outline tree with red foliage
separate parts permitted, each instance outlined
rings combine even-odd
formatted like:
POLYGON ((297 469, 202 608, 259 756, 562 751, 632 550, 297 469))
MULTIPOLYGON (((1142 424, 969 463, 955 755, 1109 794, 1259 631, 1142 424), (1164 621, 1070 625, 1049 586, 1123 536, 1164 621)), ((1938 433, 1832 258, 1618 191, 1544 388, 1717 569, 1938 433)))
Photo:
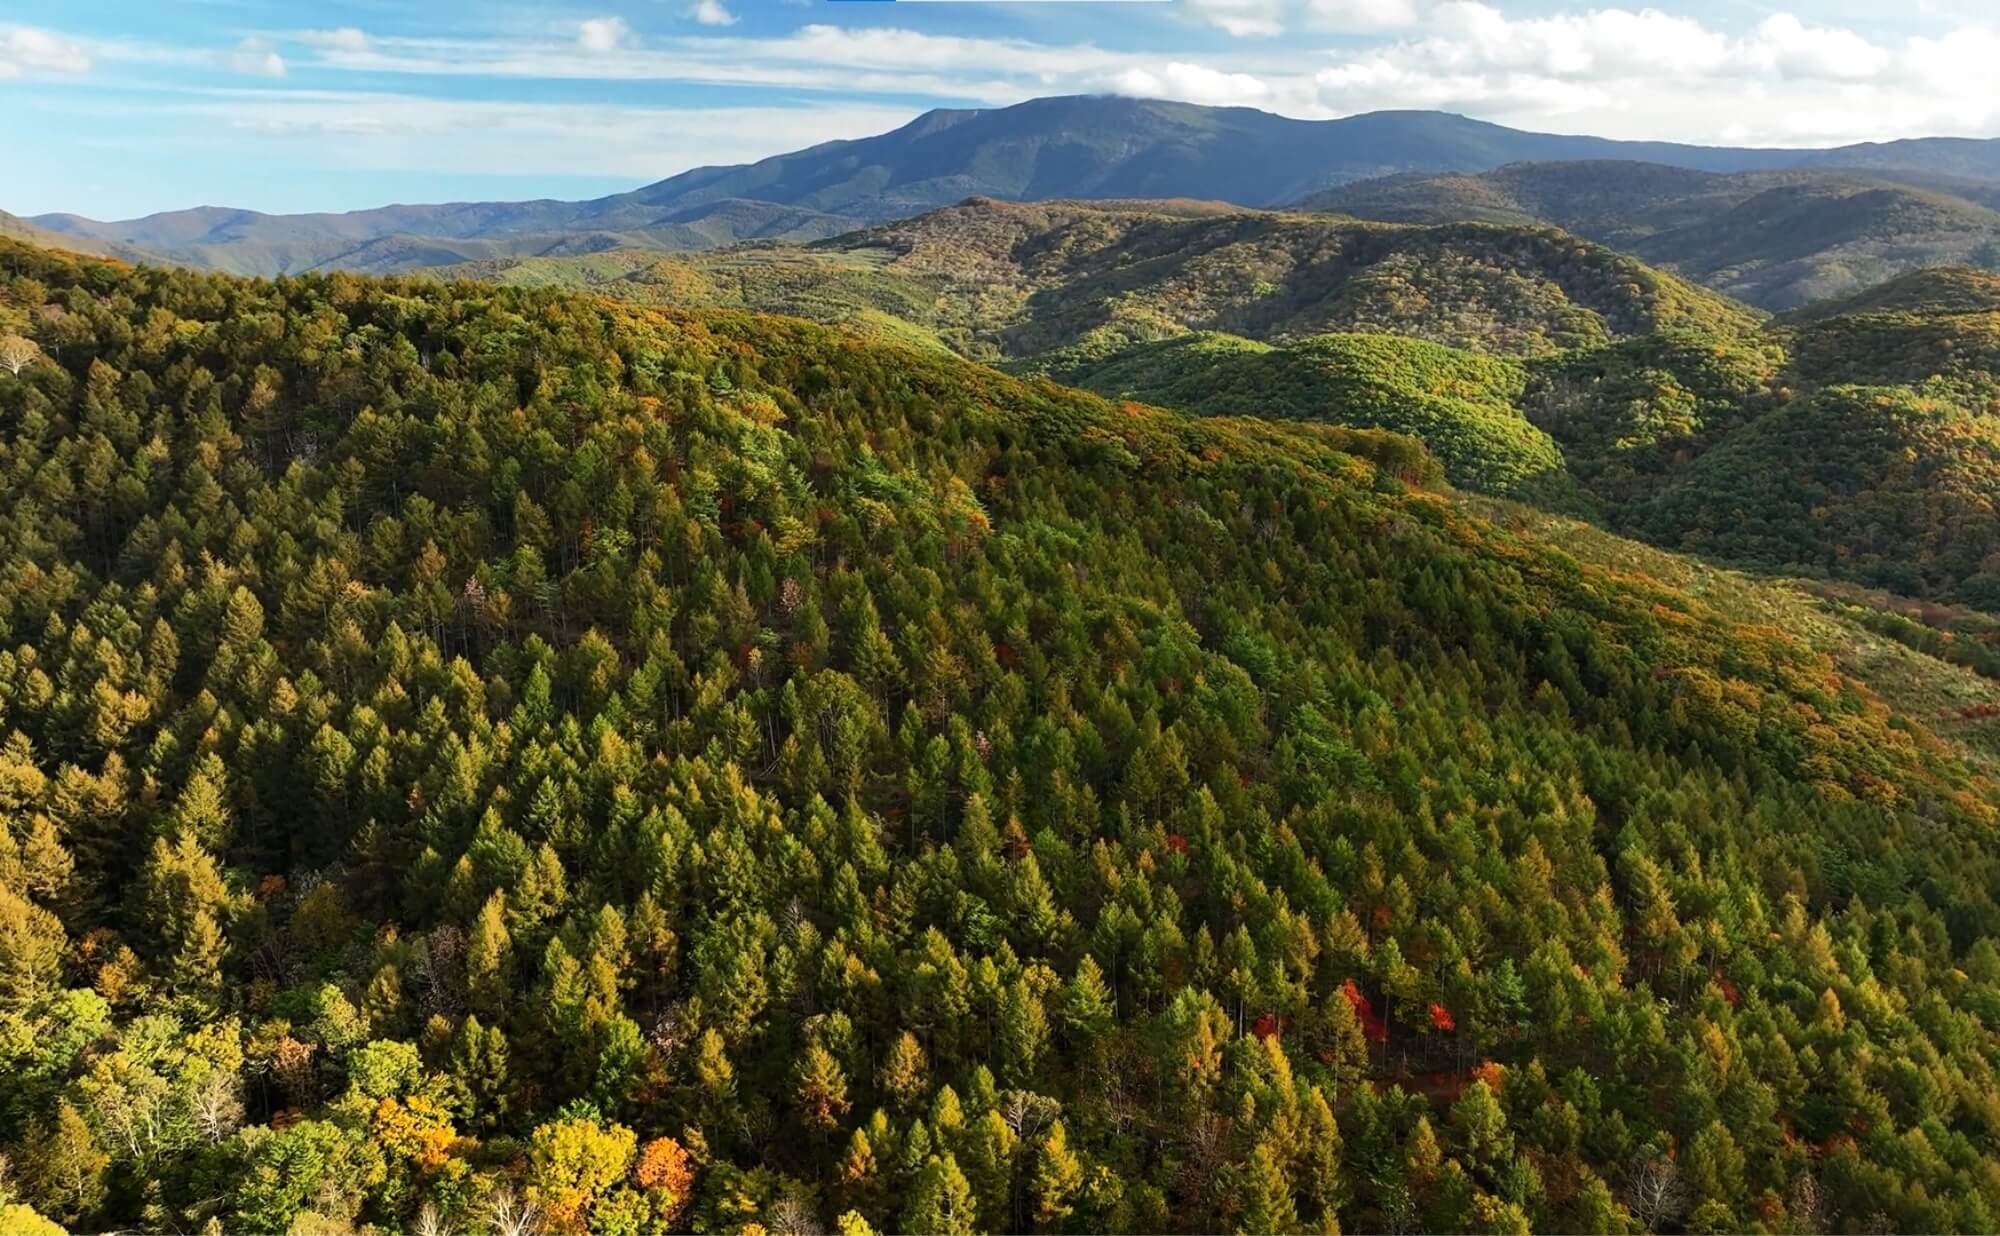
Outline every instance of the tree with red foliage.
POLYGON ((1361 1022, 1366 1036, 1372 1042, 1386 1042, 1388 1035, 1386 1022, 1375 1012, 1372 1003, 1358 988, 1353 978, 1349 977, 1344 983, 1341 992, 1361 1022))

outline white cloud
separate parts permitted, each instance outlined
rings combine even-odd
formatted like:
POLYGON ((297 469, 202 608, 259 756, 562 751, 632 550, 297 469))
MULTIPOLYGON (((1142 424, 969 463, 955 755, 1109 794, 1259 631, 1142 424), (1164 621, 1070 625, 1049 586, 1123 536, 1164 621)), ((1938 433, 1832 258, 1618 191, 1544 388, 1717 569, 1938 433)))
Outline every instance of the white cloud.
POLYGON ((1462 112, 1518 127, 1680 141, 1826 145, 1936 133, 1987 137, 2000 128, 2000 92, 1991 88, 1993 64, 2000 63, 2000 25, 1967 25, 1941 38, 1876 39, 1782 15, 1735 33, 1657 9, 1609 7, 1518 18, 1483 0, 1199 0, 1186 14, 1251 30, 1269 18, 1285 30, 1283 42, 1221 41, 1193 55, 1117 50, 1093 45, 814 23, 771 37, 702 32, 650 37, 642 47, 621 28, 597 39, 348 37, 303 36, 317 67, 420 76, 642 81, 786 90, 828 101, 880 94, 995 106, 1052 94, 1104 92, 1261 107, 1309 119, 1383 108, 1429 107, 1462 112), (1354 27, 1417 23, 1358 39, 1354 27))
POLYGON ((1890 53, 1849 30, 1808 27, 1795 16, 1786 13, 1769 16, 1759 25, 1744 49, 1744 55, 1760 67, 1772 68, 1784 76, 1855 81, 1866 80, 1880 73, 1892 59, 1890 53))
POLYGON ((1342 34, 1367 34, 1406 29, 1419 22, 1419 0, 1182 0, 1180 11, 1192 20, 1216 27, 1235 37, 1272 37, 1293 29, 1342 34))
POLYGON ((1788 13, 1771 16, 1743 35, 1733 36, 1658 10, 1603 9, 1541 17, 1513 18, 1480 0, 1451 0, 1438 6, 1416 36, 1341 55, 1314 76, 1314 105, 1335 115, 1384 107, 1436 107, 1526 127, 1585 131, 1606 136, 1708 142, 1823 145, 1941 133, 1990 137, 2000 125, 2000 93, 1990 86, 2000 35, 1992 26, 1969 26, 1938 40, 1872 41, 1851 30, 1811 25, 1788 13))
POLYGON ((1039 95, 1114 89, 1113 77, 1127 68, 1156 65, 1158 58, 1147 54, 1109 52, 1087 45, 1052 46, 1025 41, 936 35, 892 28, 849 29, 815 23, 778 37, 750 38, 704 34, 650 39, 646 47, 623 45, 604 52, 587 51, 574 40, 372 38, 365 49, 320 48, 316 62, 321 67, 371 73, 512 78, 622 80, 784 88, 843 94, 900 94, 1004 104, 1039 95))
POLYGON ((1310 28, 1341 33, 1372 33, 1407 29, 1419 23, 1419 13, 1415 0, 1307 0, 1304 8, 1306 23, 1310 28))
POLYGON ((695 0, 686 11, 686 15, 703 26, 727 26, 735 24, 739 18, 728 9, 723 0, 695 0))
POLYGON ((1273 92, 1270 85, 1254 75, 1222 72, 1196 64, 1174 61, 1157 69, 1133 68, 1120 73, 1115 82, 1118 93, 1140 97, 1166 98, 1211 105, 1252 105, 1267 101, 1273 92))
POLYGON ((286 64, 282 57, 267 43, 261 39, 252 37, 244 39, 225 56, 224 61, 230 70, 240 74, 278 78, 286 75, 286 64))
POLYGON ((296 37, 301 42, 311 46, 354 52, 365 52, 370 46, 369 36, 363 31, 354 27, 343 27, 329 30, 308 30, 300 32, 296 37))
POLYGON ((588 52, 601 53, 614 51, 628 42, 631 32, 626 22, 621 17, 612 16, 584 20, 578 25, 577 46, 588 52))
POLYGON ((1653 10, 1596 9, 1583 14, 1513 20, 1491 5, 1473 0, 1451 0, 1439 7, 1428 27, 1430 35, 1413 49, 1413 54, 1452 70, 1481 67, 1554 76, 1600 79, 1658 70, 1691 73, 1708 73, 1726 57, 1729 41, 1692 20, 1653 10))
POLYGON ((1283 0, 1184 0, 1183 11, 1195 19, 1217 27, 1236 37, 1269 37, 1283 32, 1286 6, 1283 0))
POLYGON ((32 73, 82 74, 92 69, 92 57, 82 44, 54 32, 26 26, 0 27, 0 78, 16 78, 32 73))

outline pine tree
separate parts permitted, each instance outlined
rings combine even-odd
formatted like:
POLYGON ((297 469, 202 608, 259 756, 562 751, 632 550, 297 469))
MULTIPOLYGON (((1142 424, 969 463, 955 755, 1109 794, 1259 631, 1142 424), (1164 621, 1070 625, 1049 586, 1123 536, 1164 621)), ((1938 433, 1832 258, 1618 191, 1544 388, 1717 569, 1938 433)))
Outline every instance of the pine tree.
POLYGON ((881 1201, 881 1183, 872 1142, 863 1128, 857 1127, 852 1131, 836 1172, 836 1188, 844 1206, 865 1215, 874 1211, 881 1201))
POLYGON ((1036 1076, 1048 1041, 1047 1017, 1040 998, 1018 978, 1006 988, 1000 1012, 998 1030, 1002 1073, 1016 1086, 1029 1086, 1036 1076))
POLYGON ((793 1072, 797 1107, 806 1128, 823 1133, 836 1129, 850 1107, 847 1097, 847 1082, 843 1072, 832 1054, 819 1044, 811 1044, 796 1063, 793 1072))
POLYGON ((1079 962, 1071 979, 1064 989, 1062 1004, 1062 1022, 1076 1043, 1087 1045, 1095 1041, 1110 1025, 1113 1019, 1111 996, 1102 972, 1094 957, 1086 953, 1079 962))
POLYGON ((1075 1201, 1085 1181, 1085 1166, 1069 1148, 1067 1131, 1063 1122, 1057 1119, 1046 1131, 1036 1152, 1031 1191, 1034 1200, 1036 1224, 1045 1230, 1056 1228, 1073 1213, 1075 1201))
POLYGON ((108 1197, 106 1175, 111 1160, 80 1113, 66 1100, 58 1105, 54 1120, 32 1128, 23 1143, 22 1185, 38 1209, 67 1225, 87 1225, 108 1197))
POLYGON ((908 1113, 928 1090, 928 1070, 923 1050, 915 1035, 905 1030, 892 1044, 877 1074, 878 1086, 897 1111, 908 1113))
POLYGON ((54 914, 14 892, 6 883, 0 883, 0 1011, 24 1008, 55 988, 60 976, 63 953, 67 943, 61 922, 54 914))
POLYGON ((1244 1173, 1240 1211, 1236 1227, 1238 1232, 1267 1236, 1301 1231, 1288 1180, 1267 1144, 1260 1142, 1252 1150, 1244 1173))
POLYGON ((932 1157, 920 1172, 911 1188, 900 1224, 903 1231, 937 1234, 935 1236, 969 1236, 976 1231, 976 1206, 969 1183, 950 1153, 932 1157))
POLYGON ((484 903, 466 940, 465 963, 466 1001, 474 1010, 497 1017, 512 1004, 513 969, 512 938, 507 925, 507 899, 504 891, 495 889, 484 903))
POLYGON ((223 853, 231 840, 232 822, 227 797, 227 775, 220 757, 209 751, 198 763, 165 819, 164 834, 171 837, 182 831, 191 833, 202 846, 213 853, 223 853))
POLYGON ((503 1124, 511 1107, 507 1042, 499 1027, 483 1027, 476 1015, 468 1015, 461 1023, 451 1042, 449 1067, 460 1101, 462 1115, 479 1127, 490 1130, 503 1124))
POLYGON ((1491 1173, 1513 1155, 1513 1137, 1508 1131, 1505 1113, 1492 1090, 1483 1079, 1474 1081, 1453 1106, 1449 1117, 1453 1138, 1459 1153, 1467 1162, 1481 1166, 1491 1173))
POLYGON ((227 948, 221 922, 231 909, 231 899, 215 862, 190 832, 181 832, 171 843, 164 837, 156 838, 142 880, 146 921, 155 940, 162 973, 174 992, 210 1003, 221 995, 223 959, 227 948))
POLYGON ((1008 1215, 1012 1213, 1013 1174, 1019 1139, 1001 1114, 990 1109, 969 1124, 963 1139, 960 1158, 977 1200, 979 1213, 990 1216, 1008 1215))
POLYGON ((1299 1194, 1316 1209, 1316 1229, 1324 1233, 1340 1230, 1339 1213, 1348 1200, 1349 1194, 1344 1173, 1343 1138, 1326 1095, 1318 1086, 1308 1088, 1303 1106, 1304 1126, 1299 1139, 1299 1152, 1294 1165, 1299 1194))

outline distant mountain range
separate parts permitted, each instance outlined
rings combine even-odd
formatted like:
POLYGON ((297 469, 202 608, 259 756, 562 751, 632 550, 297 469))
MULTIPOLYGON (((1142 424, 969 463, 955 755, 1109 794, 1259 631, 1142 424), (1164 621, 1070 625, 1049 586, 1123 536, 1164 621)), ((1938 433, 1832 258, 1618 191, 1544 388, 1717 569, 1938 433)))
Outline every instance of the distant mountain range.
POLYGON ((97 246, 236 273, 271 274, 326 268, 389 272, 477 259, 582 254, 620 248, 693 250, 748 240, 812 241, 978 196, 1012 200, 1184 197, 1274 207, 1353 182, 1402 173, 1481 172, 1523 161, 1621 160, 1720 174, 1813 167, 1856 168, 2000 182, 2000 140, 1929 139, 1824 150, 1726 148, 1531 133, 1440 112, 1384 111, 1328 121, 1297 120, 1255 110, 1108 97, 1038 99, 1001 109, 935 110, 888 134, 824 144, 745 165, 696 169, 627 193, 593 200, 396 206, 338 214, 274 215, 211 206, 107 223, 67 214, 36 216, 29 224, 97 246))
POLYGON ((1968 180, 1926 172, 1808 168, 1721 174, 1644 162, 1586 161, 1517 164, 1478 174, 1402 174, 1336 188, 1309 196, 1301 205, 1367 219, 1408 223, 1480 221, 1553 225, 1627 252, 1756 305, 1781 310, 1874 285, 1908 270, 1948 263, 2000 269, 2000 182, 1968 180))

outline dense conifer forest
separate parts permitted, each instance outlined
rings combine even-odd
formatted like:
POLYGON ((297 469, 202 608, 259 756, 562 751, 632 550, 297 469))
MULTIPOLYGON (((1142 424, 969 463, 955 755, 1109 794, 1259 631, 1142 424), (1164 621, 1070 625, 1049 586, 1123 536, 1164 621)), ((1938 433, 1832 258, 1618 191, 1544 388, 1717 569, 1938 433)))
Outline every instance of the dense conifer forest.
POLYGON ((1388 430, 1194 415, 1101 397, 790 319, 624 305, 560 292, 322 275, 268 282, 116 266, 0 242, 0 326, 35 345, 0 383, 0 1227, 304 1232, 1771 1231, 1990 1230, 2000 1219, 2000 788, 1974 756, 1799 636, 1467 508, 1417 441, 1388 430))

